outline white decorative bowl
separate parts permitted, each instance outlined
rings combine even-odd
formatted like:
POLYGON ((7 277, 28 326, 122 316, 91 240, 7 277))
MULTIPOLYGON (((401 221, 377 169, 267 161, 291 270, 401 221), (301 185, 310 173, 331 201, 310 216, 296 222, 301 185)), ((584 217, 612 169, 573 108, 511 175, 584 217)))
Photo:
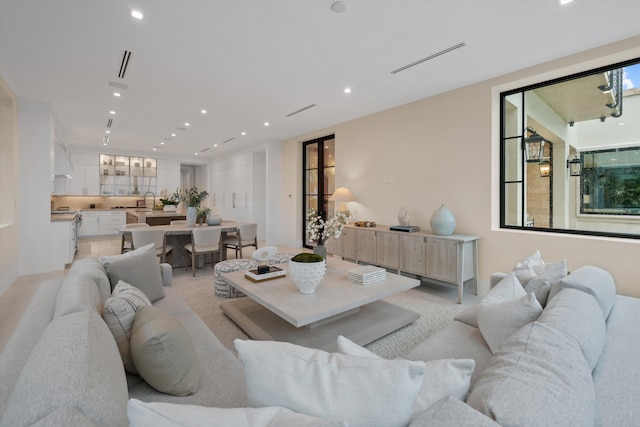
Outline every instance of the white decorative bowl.
POLYGON ((217 214, 211 214, 207 219, 207 224, 211 226, 216 226, 221 224, 222 222, 222 217, 217 214))
POLYGON ((294 282, 298 287, 301 293, 306 294, 314 293, 316 288, 324 276, 326 268, 326 261, 324 260, 320 262, 305 263, 289 261, 289 272, 294 282))

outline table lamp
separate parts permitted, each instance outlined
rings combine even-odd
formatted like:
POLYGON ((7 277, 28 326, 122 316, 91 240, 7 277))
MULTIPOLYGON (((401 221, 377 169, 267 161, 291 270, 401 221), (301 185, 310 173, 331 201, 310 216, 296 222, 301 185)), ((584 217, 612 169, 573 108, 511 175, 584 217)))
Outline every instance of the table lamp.
POLYGON ((340 187, 330 196, 329 201, 339 202, 337 211, 345 214, 349 218, 351 214, 345 202, 356 201, 350 190, 344 187, 340 187))

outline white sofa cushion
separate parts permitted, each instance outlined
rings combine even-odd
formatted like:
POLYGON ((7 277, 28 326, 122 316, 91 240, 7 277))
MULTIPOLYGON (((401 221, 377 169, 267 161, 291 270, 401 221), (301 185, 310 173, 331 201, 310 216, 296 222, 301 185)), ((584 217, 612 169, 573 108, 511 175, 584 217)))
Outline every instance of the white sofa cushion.
POLYGON ((303 414, 345 421, 352 427, 382 427, 407 426, 411 417, 413 405, 424 378, 425 363, 399 360, 389 360, 330 353, 282 342, 234 340, 234 344, 244 367, 249 405, 254 407, 281 406, 303 414))
POLYGON ((148 403, 135 399, 130 399, 127 405, 127 413, 131 427, 268 427, 275 426, 318 427, 340 427, 347 426, 346 423, 319 418, 297 413, 285 408, 277 407, 251 408, 225 408, 207 407, 192 405, 154 402, 148 403))
MULTIPOLYGON (((115 342, 103 320, 93 310, 86 310, 53 319, 42 334, 38 342, 29 355, 0 422, 1 427, 13 427, 30 426, 53 413, 60 411, 67 407, 73 407, 96 426, 127 425, 126 406, 128 396, 125 375, 115 342)), ((52 419, 57 419, 57 415, 51 415, 52 419)), ((63 419, 65 414, 59 413, 63 419)))
POLYGON ((519 298, 505 301, 491 303, 484 301, 478 306, 477 316, 479 329, 488 346, 494 354, 506 339, 522 327, 538 318, 543 309, 533 293, 529 293, 519 298))
POLYGON ((85 310, 94 310, 98 315, 102 316, 103 312, 103 304, 99 290, 93 279, 88 274, 80 274, 73 276, 69 276, 63 279, 59 292, 56 299, 54 318, 85 310))
POLYGON ((592 266, 583 266, 574 271, 569 275, 556 283, 552 288, 549 297, 550 300, 563 289, 570 288, 576 289, 592 295, 598 303, 606 320, 610 313, 615 301, 616 293, 615 283, 611 274, 607 271, 598 267, 592 266))
MULTIPOLYGON (((469 389, 471 377, 475 367, 475 361, 471 359, 443 359, 425 361, 425 373, 423 383, 418 393, 412 412, 412 420, 437 401, 447 396, 454 396, 464 402, 469 389)), ((340 335, 337 340, 338 349, 343 354, 381 359, 381 357, 340 335)))
POLYGON ((495 420, 498 424, 508 426, 594 426, 596 408, 595 391, 590 370, 575 339, 541 322, 535 321, 522 328, 509 338, 496 353, 478 381, 472 388, 467 399, 467 404, 495 420))
POLYGON ((105 302, 103 318, 114 337, 119 349, 125 369, 130 373, 137 374, 138 372, 131 360, 129 342, 134 320, 138 309, 143 306, 150 306, 151 303, 142 290, 120 280, 115 287, 110 298, 105 302))
POLYGON ((409 427, 463 427, 467 426, 480 427, 501 427, 488 417, 474 409, 457 398, 453 396, 448 396, 438 401, 432 405, 417 418, 409 427))

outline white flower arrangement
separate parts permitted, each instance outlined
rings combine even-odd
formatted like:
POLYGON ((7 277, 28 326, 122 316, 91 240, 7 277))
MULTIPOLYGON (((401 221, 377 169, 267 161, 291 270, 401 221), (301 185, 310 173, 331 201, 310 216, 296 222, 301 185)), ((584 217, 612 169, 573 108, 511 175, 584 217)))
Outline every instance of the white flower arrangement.
POLYGON ((323 220, 313 208, 308 211, 309 221, 306 229, 310 243, 315 243, 318 245, 324 245, 328 239, 332 236, 339 238, 343 227, 347 224, 348 218, 344 213, 337 212, 335 216, 326 221, 323 220))

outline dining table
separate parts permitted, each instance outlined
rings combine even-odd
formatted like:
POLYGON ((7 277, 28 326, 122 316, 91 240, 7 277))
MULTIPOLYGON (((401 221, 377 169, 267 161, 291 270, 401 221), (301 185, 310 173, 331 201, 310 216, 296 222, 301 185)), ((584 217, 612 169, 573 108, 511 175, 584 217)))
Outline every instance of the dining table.
MULTIPOLYGON (((219 225, 197 224, 191 227, 185 224, 163 225, 159 225, 149 226, 148 229, 161 229, 165 231, 165 245, 169 245, 174 248, 168 258, 173 268, 182 267, 186 267, 186 262, 184 254, 184 246, 188 244, 192 243, 191 234, 194 229, 200 229, 219 228, 221 231, 219 261, 226 260, 226 252, 223 242, 229 233, 235 232, 238 226, 242 224, 241 222, 231 221, 224 221, 219 225)), ((119 229, 122 236, 131 236, 131 232, 135 229, 123 227, 119 229)), ((199 257, 196 263, 196 268, 201 268, 205 261, 199 257)))

